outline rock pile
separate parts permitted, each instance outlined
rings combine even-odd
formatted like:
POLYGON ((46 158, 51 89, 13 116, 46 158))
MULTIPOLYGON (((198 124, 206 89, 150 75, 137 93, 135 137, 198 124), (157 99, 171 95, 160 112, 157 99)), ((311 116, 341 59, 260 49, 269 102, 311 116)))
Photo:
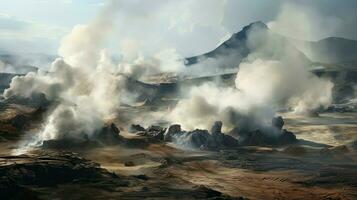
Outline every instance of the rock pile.
POLYGON ((148 127, 146 130, 137 132, 137 135, 143 136, 148 138, 152 141, 155 142, 160 141, 164 141, 164 135, 166 131, 166 128, 163 128, 159 126, 151 125, 153 126, 148 127))
POLYGON ((206 150, 215 150, 227 148, 233 148, 241 146, 273 146, 288 145, 297 142, 296 136, 293 133, 283 129, 284 123, 283 118, 279 116, 273 119, 271 125, 268 127, 251 131, 237 127, 233 129, 227 134, 222 133, 222 127, 223 125, 221 121, 216 121, 213 125, 210 132, 198 129, 191 131, 183 131, 179 124, 172 125, 167 129, 157 126, 151 126, 143 131, 143 128, 139 125, 131 125, 130 129, 135 130, 137 135, 143 136, 162 142, 172 142, 184 147, 206 150))
POLYGON ((122 139, 122 137, 120 135, 120 131, 114 123, 112 123, 103 127, 100 131, 95 134, 93 140, 97 140, 102 143, 107 144, 118 144, 122 139))
POLYGON ((270 127, 265 127, 251 131, 246 131, 248 130, 243 131, 239 129, 239 127, 232 129, 229 133, 235 137, 239 138, 239 144, 243 146, 266 146, 287 145, 292 144, 297 142, 296 136, 292 133, 283 128, 284 122, 283 118, 279 116, 272 119, 272 123, 270 127))
POLYGON ((198 148, 206 150, 215 150, 221 148, 234 147, 238 145, 238 141, 234 138, 221 132, 222 122, 216 121, 213 126, 210 133, 206 130, 202 130, 198 129, 191 131, 187 132, 181 130, 181 126, 177 124, 170 126, 164 137, 166 142, 173 142, 181 146, 192 148, 198 148))
POLYGON ((83 137, 68 137, 50 140, 44 141, 42 146, 43 148, 56 149, 71 149, 78 148, 93 147, 103 145, 113 145, 121 143, 124 137, 120 136, 120 131, 117 126, 113 123, 105 125, 101 130, 100 130, 95 133, 90 137, 87 135, 83 135, 83 137))

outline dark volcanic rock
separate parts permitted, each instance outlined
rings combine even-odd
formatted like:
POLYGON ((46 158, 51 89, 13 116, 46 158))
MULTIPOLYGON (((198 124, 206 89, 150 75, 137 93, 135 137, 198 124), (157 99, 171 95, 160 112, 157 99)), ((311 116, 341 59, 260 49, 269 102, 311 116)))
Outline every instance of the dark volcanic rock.
POLYGON ((280 116, 272 119, 272 125, 270 126, 262 127, 253 131, 243 130, 237 126, 229 132, 229 135, 232 135, 238 138, 239 144, 242 146, 268 146, 285 145, 292 144, 297 142, 296 136, 292 132, 282 129, 284 125, 284 119, 280 116))
POLYGON ((268 136, 259 130, 254 131, 250 132, 249 132, 246 137, 242 140, 240 140, 240 144, 244 146, 264 146, 269 145, 275 143, 274 139, 272 137, 268 136))
POLYGON ((211 134, 206 130, 202 130, 198 129, 188 132, 182 131, 179 125, 174 125, 170 127, 168 132, 167 132, 165 137, 165 141, 171 141, 179 145, 191 148, 199 148, 203 150, 217 150, 221 148, 225 148, 234 147, 238 146, 238 141, 231 136, 222 133, 221 130, 222 126, 222 122, 216 121, 211 130, 212 134, 211 134))
POLYGON ((278 139, 280 140, 277 142, 281 145, 283 145, 292 144, 297 142, 296 135, 295 137, 294 133, 290 132, 285 129, 284 129, 281 134, 278 139))
POLYGON ((225 147, 231 148, 233 147, 237 147, 239 144, 238 140, 237 140, 233 137, 229 135, 223 134, 221 134, 222 140, 221 138, 222 143, 221 145, 225 147))
POLYGON ((141 126, 136 124, 132 124, 129 128, 128 131, 131 133, 136 133, 142 131, 146 131, 144 130, 146 129, 141 126))
POLYGON ((282 128, 284 125, 284 121, 282 117, 280 116, 276 117, 275 116, 272 120, 272 126, 280 130, 282 130, 282 128))
POLYGON ((165 132, 166 129, 159 126, 158 126, 153 125, 149 127, 145 130, 148 132, 165 132))
POLYGON ((220 121, 216 121, 212 127, 211 130, 211 134, 213 139, 208 146, 211 149, 219 148, 220 147, 234 147, 238 146, 238 141, 233 137, 229 135, 224 134, 221 132, 222 126, 222 122, 220 121))
POLYGON ((222 126, 223 125, 221 121, 216 121, 212 127, 211 129, 211 133, 212 135, 215 134, 219 134, 223 132, 221 132, 222 126))
POLYGON ((190 148, 202 148, 207 149, 210 141, 212 141, 212 137, 211 136, 208 132, 207 130, 203 130, 198 129, 188 132, 181 132, 180 134, 176 134, 172 136, 172 141, 178 145, 190 148))
POLYGON ((166 128, 163 128, 159 126, 151 126, 144 131, 143 131, 136 133, 141 136, 147 137, 153 141, 151 142, 159 141, 163 141, 164 139, 164 134, 166 130, 166 128))
POLYGON ((107 125, 102 128, 99 132, 95 134, 94 139, 104 143, 107 144, 116 144, 122 140, 122 137, 118 134, 120 134, 120 131, 114 123, 109 124, 111 125, 107 125))
POLYGON ((168 129, 168 130, 165 135, 164 137, 164 141, 167 142, 172 142, 172 137, 176 134, 180 134, 182 130, 181 131, 181 126, 178 124, 173 124, 175 125, 171 125, 168 129))
POLYGON ((187 133, 188 135, 188 143, 193 147, 198 148, 202 148, 203 146, 207 146, 208 142, 211 140, 211 136, 208 132, 207 130, 203 130, 197 129, 193 131, 187 133))
POLYGON ((247 133, 247 136, 246 136, 239 140, 240 145, 245 146, 268 146, 285 145, 292 144, 297 142, 296 136, 291 132, 287 131, 285 129, 281 131, 281 133, 268 132, 264 132, 260 130, 258 130, 247 133))
POLYGON ((67 137, 44 141, 42 146, 43 148, 54 149, 67 149, 86 148, 95 147, 101 145, 115 145, 120 143, 124 140, 122 136, 120 136, 120 131, 113 122, 110 124, 106 125, 99 131, 98 131, 92 135, 94 136, 89 137, 88 135, 83 135, 83 137, 67 137))

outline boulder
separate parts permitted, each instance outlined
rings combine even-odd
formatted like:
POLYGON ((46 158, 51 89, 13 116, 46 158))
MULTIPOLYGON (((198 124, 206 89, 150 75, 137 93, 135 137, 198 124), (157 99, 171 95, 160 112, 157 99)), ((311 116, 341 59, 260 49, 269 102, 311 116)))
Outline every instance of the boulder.
POLYGON ((164 137, 164 141, 167 142, 172 142, 172 139, 173 135, 181 133, 182 129, 181 131, 181 126, 178 124, 173 124, 175 125, 171 125, 168 129, 164 137))
POLYGON ((223 134, 221 128, 222 130, 222 125, 223 125, 221 121, 216 121, 212 127, 211 130, 212 137, 213 139, 213 144, 212 141, 209 145, 209 148, 230 147, 235 147, 238 145, 238 141, 233 137, 229 135, 223 134))
POLYGON ((208 132, 207 130, 203 130, 198 129, 188 132, 183 132, 180 134, 173 135, 172 139, 174 143, 178 144, 178 145, 190 148, 202 148, 206 149, 209 143, 212 139, 212 137, 208 132))
POLYGON ((159 141, 163 141, 164 139, 164 134, 166 130, 166 128, 163 128, 159 126, 155 126, 153 125, 143 131, 138 132, 137 134, 144 137, 147 137, 153 141, 151 142, 159 141))

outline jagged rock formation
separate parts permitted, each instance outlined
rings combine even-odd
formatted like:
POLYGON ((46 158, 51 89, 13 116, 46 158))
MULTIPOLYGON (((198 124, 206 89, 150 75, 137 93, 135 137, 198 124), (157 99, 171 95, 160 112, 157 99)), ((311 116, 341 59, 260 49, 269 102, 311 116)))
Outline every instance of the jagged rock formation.
POLYGON ((276 117, 275 116, 272 120, 272 126, 278 129, 279 130, 281 130, 284 125, 284 121, 282 117, 280 116, 276 117))
POLYGON ((181 131, 181 126, 179 124, 175 124, 173 125, 172 125, 169 127, 167 132, 166 133, 164 137, 164 141, 167 142, 172 142, 173 138, 174 135, 177 134, 181 133, 182 129, 181 131))
POLYGON ((238 137, 239 144, 245 146, 266 146, 287 145, 292 144, 297 142, 296 136, 293 133, 283 129, 284 122, 283 117, 279 116, 272 119, 271 127, 264 127, 252 131, 248 130, 242 130, 237 127, 233 129, 229 132, 232 136, 238 137))
POLYGON ((230 148, 235 148, 241 146, 282 146, 296 143, 297 141, 296 137, 293 133, 283 129, 284 121, 281 116, 272 119, 271 127, 266 127, 262 129, 258 129, 251 131, 236 127, 227 134, 222 133, 222 127, 223 125, 221 121, 216 121, 213 125, 210 132, 198 129, 191 131, 183 131, 179 124, 172 125, 167 129, 157 126, 152 126, 144 131, 137 132, 137 135, 144 136, 150 139, 151 142, 172 142, 177 144, 182 147, 206 150, 216 150, 230 148))
POLYGON ((154 141, 163 141, 164 139, 164 134, 166 130, 166 128, 163 128, 159 126, 153 126, 155 125, 148 127, 145 131, 141 131, 137 133, 138 135, 148 137, 154 141))

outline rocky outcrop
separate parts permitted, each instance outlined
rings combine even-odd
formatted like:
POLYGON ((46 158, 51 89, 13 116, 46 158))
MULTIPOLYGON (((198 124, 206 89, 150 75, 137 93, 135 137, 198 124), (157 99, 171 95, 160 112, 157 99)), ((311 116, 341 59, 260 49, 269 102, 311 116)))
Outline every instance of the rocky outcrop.
POLYGON ((220 121, 216 121, 212 127, 211 129, 211 133, 212 135, 216 134, 220 134, 222 133, 221 131, 223 123, 220 121))
POLYGON ((175 124, 170 126, 165 134, 164 139, 165 142, 172 142, 173 138, 174 135, 179 134, 182 132, 181 127, 179 124, 175 124))
POLYGON ((93 139, 96 140, 97 140, 105 144, 116 144, 121 141, 122 137, 120 135, 120 131, 114 123, 110 123, 112 124, 105 125, 99 132, 95 134, 93 139))
POLYGON ((282 128, 284 125, 284 121, 282 117, 280 116, 276 117, 275 116, 272 120, 272 126, 278 129, 278 130, 282 130, 282 128))
POLYGON ((159 126, 155 126, 153 125, 149 127, 144 131, 141 131, 137 133, 138 135, 142 136, 147 137, 153 141, 164 141, 164 134, 166 130, 166 128, 163 128, 159 126))
POLYGON ((141 126, 136 124, 132 124, 128 129, 128 132, 131 133, 135 133, 143 131, 145 131, 145 128, 141 126))
POLYGON ((44 141, 42 145, 42 148, 53 149, 68 149, 85 148, 89 148, 98 146, 103 145, 114 145, 119 144, 123 142, 123 138, 124 137, 120 136, 120 131, 118 127, 113 123, 105 125, 101 130, 100 130, 95 133, 91 136, 85 135, 82 136, 84 137, 68 137, 49 140, 44 141))
POLYGON ((297 141, 296 137, 293 133, 283 129, 284 121, 282 117, 277 117, 273 119, 270 127, 266 127, 250 131, 243 130, 238 127, 233 129, 227 134, 222 133, 222 129, 223 123, 220 121, 216 121, 213 125, 210 131, 197 129, 192 131, 183 131, 180 125, 178 124, 171 125, 167 130, 159 126, 151 126, 144 131, 140 131, 136 134, 142 136, 149 138, 151 142, 159 141, 162 142, 172 142, 182 147, 206 150, 217 150, 229 148, 235 148, 241 146, 281 146, 295 143, 297 141))
POLYGON ((233 148, 238 146, 238 141, 234 138, 221 132, 222 122, 218 121, 213 124, 210 134, 207 130, 203 130, 197 129, 192 131, 186 132, 181 130, 178 125, 170 127, 166 135, 167 141, 171 141, 181 146, 189 148, 194 148, 204 150, 217 150, 223 148, 233 148))
POLYGON ((238 127, 233 128, 228 134, 235 136, 238 140, 240 146, 282 146, 292 144, 298 141, 294 133, 290 132, 283 128, 284 124, 284 119, 280 116, 279 116, 272 119, 272 123, 271 126, 262 127, 252 131, 242 130, 238 127))

